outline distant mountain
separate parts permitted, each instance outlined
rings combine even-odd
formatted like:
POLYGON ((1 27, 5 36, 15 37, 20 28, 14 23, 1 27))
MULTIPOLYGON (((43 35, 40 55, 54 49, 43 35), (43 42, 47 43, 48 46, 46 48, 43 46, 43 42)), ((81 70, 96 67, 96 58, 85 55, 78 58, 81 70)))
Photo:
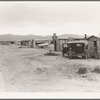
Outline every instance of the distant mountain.
POLYGON ((84 36, 75 34, 62 34, 64 35, 59 35, 58 38, 70 38, 68 37, 77 38, 84 38, 84 36))
MULTIPOLYGON (((37 39, 47 39, 52 40, 52 35, 46 36, 32 35, 16 35, 10 34, 6 34, 4 35, 0 35, 0 41, 11 41, 20 40, 24 40, 37 39)), ((81 38, 85 36, 83 36, 72 34, 64 34, 62 35, 58 35, 58 38, 70 38, 68 37, 81 38)))
POLYGON ((11 41, 20 40, 24 40, 37 39, 51 39, 51 37, 49 36, 45 36, 31 35, 14 35, 10 34, 6 34, 4 35, 0 35, 0 41, 11 41))

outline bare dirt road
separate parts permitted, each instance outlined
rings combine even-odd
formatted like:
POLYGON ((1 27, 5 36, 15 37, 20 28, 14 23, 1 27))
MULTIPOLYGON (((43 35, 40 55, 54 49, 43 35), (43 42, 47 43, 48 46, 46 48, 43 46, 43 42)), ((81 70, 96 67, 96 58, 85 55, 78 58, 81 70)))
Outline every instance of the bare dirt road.
POLYGON ((39 48, 18 48, 18 46, 14 45, 0 45, 0 90, 1 88, 0 92, 53 92, 64 92, 62 91, 71 92, 100 92, 100 73, 93 73, 92 70, 97 67, 100 67, 100 60, 94 59, 74 59, 70 60, 66 58, 62 57, 61 53, 57 52, 55 52, 59 55, 55 56, 51 56, 43 55, 48 52, 49 48, 45 49, 39 48), (84 75, 83 75, 76 73, 80 67, 83 67, 87 68, 87 73, 84 75))

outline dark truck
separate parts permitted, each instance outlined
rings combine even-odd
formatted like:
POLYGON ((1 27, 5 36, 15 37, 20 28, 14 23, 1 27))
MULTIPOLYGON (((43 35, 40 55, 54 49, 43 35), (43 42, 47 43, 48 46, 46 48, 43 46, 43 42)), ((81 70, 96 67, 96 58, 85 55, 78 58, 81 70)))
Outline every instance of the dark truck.
POLYGON ((81 42, 74 42, 76 43, 72 42, 74 43, 63 43, 62 46, 62 53, 64 57, 65 55, 69 57, 67 58, 71 58, 69 59, 76 57, 87 58, 87 47, 85 43, 81 42))

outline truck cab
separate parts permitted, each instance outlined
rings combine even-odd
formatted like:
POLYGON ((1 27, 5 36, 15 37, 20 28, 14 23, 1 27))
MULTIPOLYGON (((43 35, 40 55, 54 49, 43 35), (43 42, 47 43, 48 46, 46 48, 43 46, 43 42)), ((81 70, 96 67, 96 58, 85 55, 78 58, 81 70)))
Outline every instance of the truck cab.
POLYGON ((71 58, 70 59, 74 57, 75 57, 87 58, 86 48, 87 50, 86 46, 87 47, 85 43, 81 42, 71 42, 69 43, 63 43, 62 48, 62 53, 64 57, 65 55, 69 57, 67 58, 71 58))

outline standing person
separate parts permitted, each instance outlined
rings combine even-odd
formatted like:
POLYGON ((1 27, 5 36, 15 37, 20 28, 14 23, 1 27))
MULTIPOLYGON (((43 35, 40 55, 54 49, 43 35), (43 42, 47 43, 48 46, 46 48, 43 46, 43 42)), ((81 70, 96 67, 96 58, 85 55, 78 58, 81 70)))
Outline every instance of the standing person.
POLYGON ((87 44, 85 48, 86 58, 88 58, 89 60, 90 56, 88 46, 87 44))
POLYGON ((69 59, 73 58, 72 57, 72 48, 69 48, 69 52, 68 50, 69 54, 68 52, 69 56, 69 59))
POLYGON ((20 41, 20 49, 22 47, 23 43, 23 41, 20 41))

